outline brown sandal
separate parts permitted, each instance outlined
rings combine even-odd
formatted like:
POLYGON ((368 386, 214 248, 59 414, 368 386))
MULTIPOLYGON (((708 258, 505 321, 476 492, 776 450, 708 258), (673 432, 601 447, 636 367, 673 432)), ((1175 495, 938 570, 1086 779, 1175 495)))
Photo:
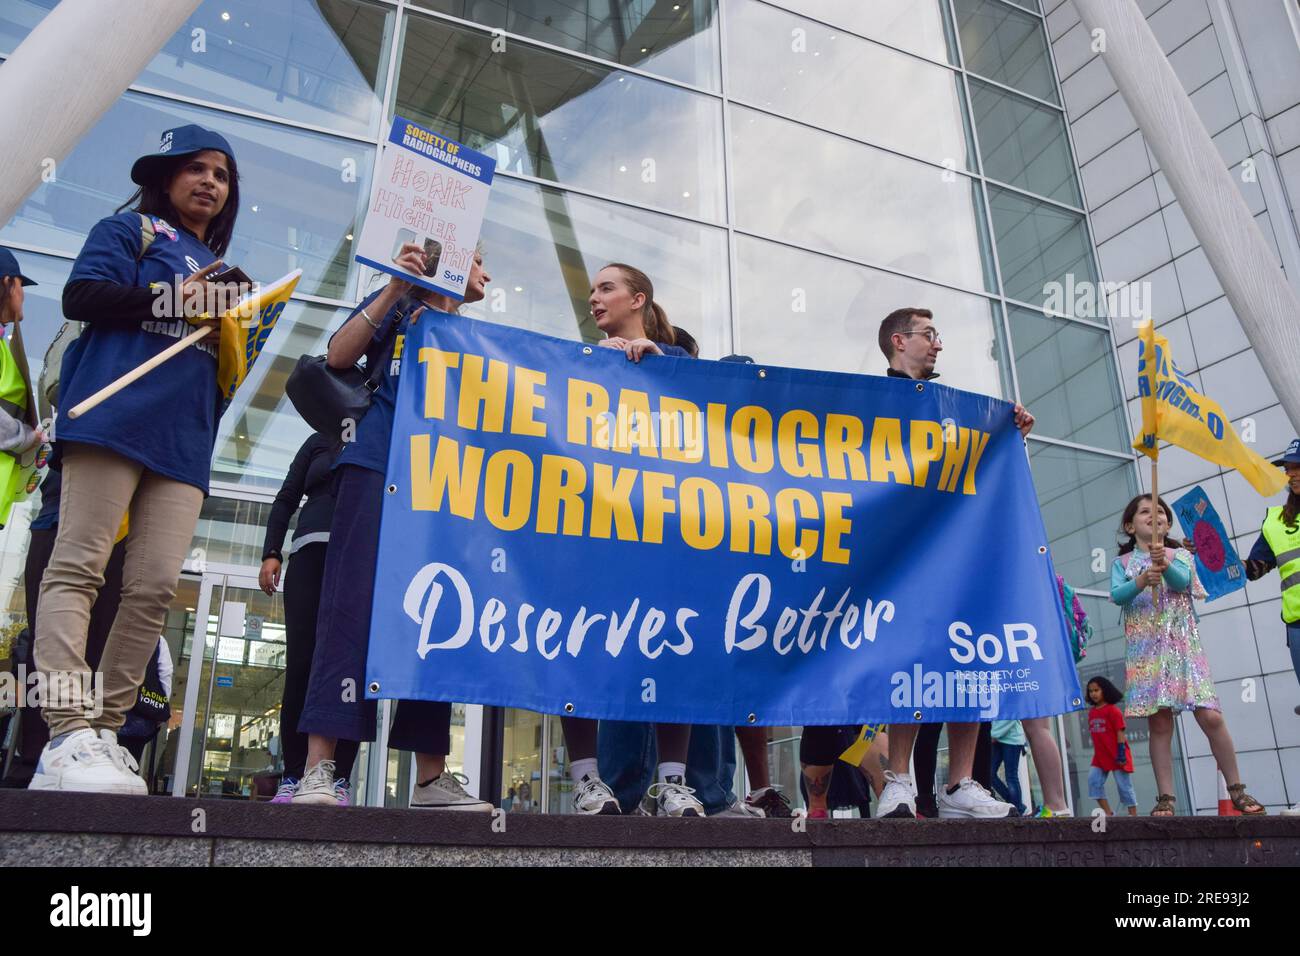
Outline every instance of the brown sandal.
POLYGON ((1227 787, 1234 808, 1244 815, 1266 815, 1267 811, 1263 805, 1247 792, 1244 783, 1238 783, 1227 787))
POLYGON ((1170 794, 1160 794, 1155 805, 1150 814, 1152 816, 1175 816, 1175 796, 1170 794))

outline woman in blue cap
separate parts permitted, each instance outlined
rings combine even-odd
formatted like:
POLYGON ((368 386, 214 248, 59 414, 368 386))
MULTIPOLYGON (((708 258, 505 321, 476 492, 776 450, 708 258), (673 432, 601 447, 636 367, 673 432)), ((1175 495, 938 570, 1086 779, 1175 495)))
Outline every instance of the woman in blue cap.
MULTIPOLYGON (((1281 613, 1287 632, 1287 641, 1297 678, 1300 679, 1300 437, 1292 441, 1284 455, 1272 463, 1284 468, 1288 479, 1289 495, 1284 505, 1268 508, 1261 532, 1245 561, 1248 580, 1256 580, 1275 568, 1279 568, 1282 594, 1281 613)), ((1283 815, 1300 815, 1300 804, 1283 811, 1283 815)), ((1300 705, 1294 709, 1300 716, 1300 705)))
POLYGON ((34 657, 50 688, 43 710, 52 738, 42 753, 30 788, 142 794, 148 792, 131 755, 117 744, 116 733, 133 704, 158 638, 206 493, 221 397, 217 386, 219 323, 203 313, 219 314, 221 290, 209 282, 230 242, 238 210, 238 176, 233 152, 224 137, 193 124, 166 131, 156 152, 137 159, 130 173, 139 190, 113 215, 94 225, 73 267, 62 298, 65 316, 85 329, 65 353, 60 374, 61 408, 70 408, 171 345, 201 324, 214 330, 178 356, 77 418, 58 421, 56 453, 62 468, 61 518, 53 553, 41 584, 34 657), (116 535, 130 514, 121 601, 93 686, 85 658, 88 620, 116 535))

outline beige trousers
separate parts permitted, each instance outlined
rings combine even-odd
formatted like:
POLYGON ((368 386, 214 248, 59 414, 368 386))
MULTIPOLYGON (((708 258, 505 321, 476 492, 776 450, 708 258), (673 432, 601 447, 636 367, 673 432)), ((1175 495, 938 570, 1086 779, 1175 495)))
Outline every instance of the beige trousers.
POLYGON ((118 730, 135 703, 189 549, 203 499, 201 489, 159 475, 114 452, 87 444, 69 444, 64 451, 59 524, 53 554, 42 579, 36 627, 35 660, 48 688, 43 712, 52 737, 83 728, 118 730), (85 656, 90 615, 118 529, 130 509, 121 601, 105 647, 97 679, 103 686, 96 699, 85 656))

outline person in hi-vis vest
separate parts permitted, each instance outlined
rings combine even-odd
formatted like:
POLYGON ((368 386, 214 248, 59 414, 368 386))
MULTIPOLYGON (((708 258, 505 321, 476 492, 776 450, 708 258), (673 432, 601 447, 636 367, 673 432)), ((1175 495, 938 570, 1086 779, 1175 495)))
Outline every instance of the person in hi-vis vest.
MULTIPOLYGON (((9 343, 0 338, 0 413, 0 486, 0 527, 7 523, 13 503, 26 497, 26 487, 32 474, 36 450, 47 441, 47 436, 37 425, 24 359, 11 350, 9 343)), ((24 287, 37 284, 23 275, 14 256, 9 250, 0 248, 0 326, 14 326, 12 334, 18 340, 18 325, 23 319, 24 287)))
MULTIPOLYGON (((1284 468, 1288 478, 1289 495, 1284 505, 1268 508, 1258 539, 1254 544, 1245 563, 1248 580, 1256 580, 1276 567, 1279 571, 1282 591, 1281 615, 1286 628, 1287 643, 1296 675, 1300 680, 1300 437, 1292 441, 1284 455, 1272 463, 1284 468)), ((1300 815, 1300 802, 1284 811, 1283 815, 1300 815)), ((1294 710, 1300 717, 1300 704, 1294 710)))

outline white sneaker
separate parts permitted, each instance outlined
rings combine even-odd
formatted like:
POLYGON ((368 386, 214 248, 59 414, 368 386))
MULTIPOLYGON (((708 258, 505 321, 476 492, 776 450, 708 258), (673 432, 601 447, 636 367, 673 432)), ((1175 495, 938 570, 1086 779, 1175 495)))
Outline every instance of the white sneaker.
POLYGON ((876 818, 916 819, 916 808, 913 784, 909 774, 895 774, 887 770, 883 776, 886 782, 878 800, 876 818))
POLYGON ((600 778, 587 774, 579 781, 574 795, 575 813, 582 815, 621 815, 621 809, 617 800, 611 789, 600 778))
POLYGON ((946 787, 941 788, 937 798, 939 819, 965 818, 1003 818, 1008 816, 1012 809, 1011 804, 999 801, 989 792, 971 778, 967 777, 961 780, 956 791, 950 794, 946 787))
POLYGON ((694 797, 694 789, 678 783, 666 782, 658 782, 651 785, 638 807, 637 815, 650 816, 661 814, 673 817, 705 817, 705 812, 702 803, 694 797))
POLYGON ((1280 811, 1280 816, 1300 816, 1300 803, 1299 803, 1288 808, 1285 808, 1280 811))
POLYGON ((412 795, 410 806, 414 808, 480 812, 491 812, 493 808, 491 803, 476 798, 468 794, 463 785, 469 779, 461 774, 444 771, 440 776, 424 785, 417 784, 412 795))
POLYGON ((143 780, 129 770, 120 753, 115 736, 106 730, 99 734, 87 728, 67 734, 56 746, 51 740, 42 751, 28 789, 125 794, 130 795, 147 795, 147 788, 143 780))
POLYGON ((331 760, 322 760, 307 771, 299 783, 298 788, 292 799, 292 803, 298 805, 316 805, 339 806, 339 799, 334 784, 335 761, 331 760))
POLYGON ((120 744, 116 733, 102 728, 98 733, 102 741, 115 753, 119 767, 133 782, 134 792, 140 795, 148 796, 148 785, 139 775, 140 768, 138 762, 126 747, 120 744))
POLYGON ((716 818, 761 819, 766 817, 765 811, 742 800, 737 799, 724 809, 709 816, 716 818))

